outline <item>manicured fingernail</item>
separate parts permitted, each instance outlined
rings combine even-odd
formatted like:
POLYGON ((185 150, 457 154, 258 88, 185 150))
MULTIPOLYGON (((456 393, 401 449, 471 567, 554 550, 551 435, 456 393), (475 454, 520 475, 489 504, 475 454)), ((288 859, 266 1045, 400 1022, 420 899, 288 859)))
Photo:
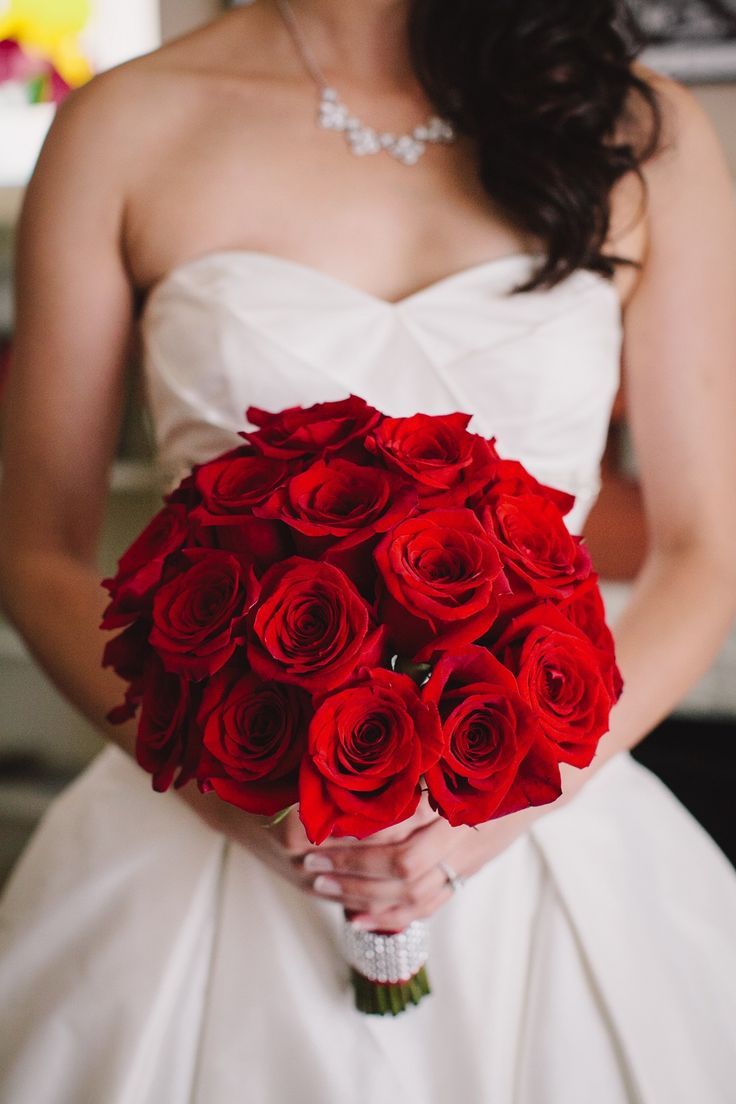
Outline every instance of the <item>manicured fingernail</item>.
POLYGON ((311 852, 306 855, 302 864, 306 870, 320 872, 318 871, 328 872, 334 870, 334 865, 331 859, 326 855, 311 852))
POLYGON ((315 879, 313 887, 316 892, 331 896, 338 896, 342 893, 342 888, 339 882, 334 879, 321 875, 315 879))
POLYGON ((363 931, 371 930, 375 926, 375 922, 364 918, 352 918, 350 922, 356 929, 363 931))

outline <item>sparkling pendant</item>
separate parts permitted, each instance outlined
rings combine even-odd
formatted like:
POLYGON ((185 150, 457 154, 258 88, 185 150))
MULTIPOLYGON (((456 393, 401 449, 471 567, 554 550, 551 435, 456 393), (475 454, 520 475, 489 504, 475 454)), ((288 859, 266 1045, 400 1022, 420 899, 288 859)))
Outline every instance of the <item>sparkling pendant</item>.
POLYGON ((424 153, 428 143, 451 143, 455 138, 454 129, 449 122, 437 116, 430 117, 425 124, 416 126, 412 132, 399 136, 386 132, 378 132, 374 128, 364 125, 360 119, 352 115, 340 99, 336 90, 326 86, 321 92, 319 115, 319 123, 325 129, 344 132, 349 147, 356 156, 374 155, 384 150, 404 165, 414 165, 424 153))

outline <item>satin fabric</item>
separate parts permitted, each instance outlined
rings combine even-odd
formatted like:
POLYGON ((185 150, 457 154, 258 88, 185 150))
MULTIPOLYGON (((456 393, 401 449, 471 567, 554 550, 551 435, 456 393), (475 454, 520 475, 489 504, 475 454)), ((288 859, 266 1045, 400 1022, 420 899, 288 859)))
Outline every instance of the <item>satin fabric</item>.
MULTIPOLYGON (((316 1104, 594 1104, 732 1104, 736 1010, 736 876, 717 847, 666 788, 625 752, 610 760, 567 807, 551 810, 526 834, 480 872, 430 921, 432 996, 394 1021, 356 1013, 340 946, 340 906, 307 897, 207 827, 173 794, 153 794, 148 776, 112 745, 53 803, 14 872, 0 907, 0 1100, 9 1104, 316 1104)), ((567 524, 577 533, 598 490, 599 463, 618 380, 622 328, 617 293, 601 276, 580 270, 552 289, 508 298, 507 291, 527 275, 534 258, 523 253, 472 267, 392 305, 297 263, 250 251, 217 251, 180 265, 152 290, 142 317, 147 392, 164 479, 171 485, 193 464, 237 443, 248 404, 274 409, 357 393, 392 415, 460 410, 473 414, 471 428, 496 436, 498 451, 522 460, 536 476, 578 496, 567 524)))

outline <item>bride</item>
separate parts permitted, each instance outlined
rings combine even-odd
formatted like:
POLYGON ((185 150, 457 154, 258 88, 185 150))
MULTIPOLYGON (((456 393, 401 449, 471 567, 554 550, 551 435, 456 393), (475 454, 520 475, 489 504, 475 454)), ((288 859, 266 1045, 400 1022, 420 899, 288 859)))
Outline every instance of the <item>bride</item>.
POLYGON ((726 1104, 733 1099, 733 1024, 736 1020, 736 876, 698 824, 627 751, 669 713, 715 657, 735 613, 736 218, 730 180, 714 132, 690 92, 635 62, 622 10, 613 0, 290 0, 259 0, 94 79, 59 110, 23 202, 17 261, 17 333, 4 410, 2 606, 57 685, 112 743, 52 805, 12 876, 2 903, 0 1098, 8 1104, 373 1104, 401 1099, 419 1104, 726 1104), (101 662, 103 593, 96 568, 96 545, 120 415, 125 363, 137 334, 161 468, 171 486, 192 464, 236 444, 248 404, 272 409, 359 394, 391 415, 459 410, 540 478, 577 496, 568 524, 578 533, 595 498, 608 418, 623 365, 648 520, 648 558, 614 631, 625 688, 591 768, 568 771, 561 801, 471 829, 451 827, 425 807, 408 822, 361 843, 347 838, 311 848, 294 813, 277 830, 196 789, 156 795, 134 759, 135 723, 113 728, 105 718, 125 687, 101 662), (358 910, 365 926, 398 930, 417 917, 431 918, 433 997, 393 1020, 355 1012, 339 942, 342 905, 358 910))

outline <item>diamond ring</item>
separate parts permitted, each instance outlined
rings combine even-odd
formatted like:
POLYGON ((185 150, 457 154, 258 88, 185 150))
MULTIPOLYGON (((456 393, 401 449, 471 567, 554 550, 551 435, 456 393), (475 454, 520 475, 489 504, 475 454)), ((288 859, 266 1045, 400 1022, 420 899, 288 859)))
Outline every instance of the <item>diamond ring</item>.
POLYGON ((461 876, 446 862, 440 861, 437 865, 445 875, 446 881, 452 888, 453 892, 456 892, 464 886, 465 879, 461 876))

